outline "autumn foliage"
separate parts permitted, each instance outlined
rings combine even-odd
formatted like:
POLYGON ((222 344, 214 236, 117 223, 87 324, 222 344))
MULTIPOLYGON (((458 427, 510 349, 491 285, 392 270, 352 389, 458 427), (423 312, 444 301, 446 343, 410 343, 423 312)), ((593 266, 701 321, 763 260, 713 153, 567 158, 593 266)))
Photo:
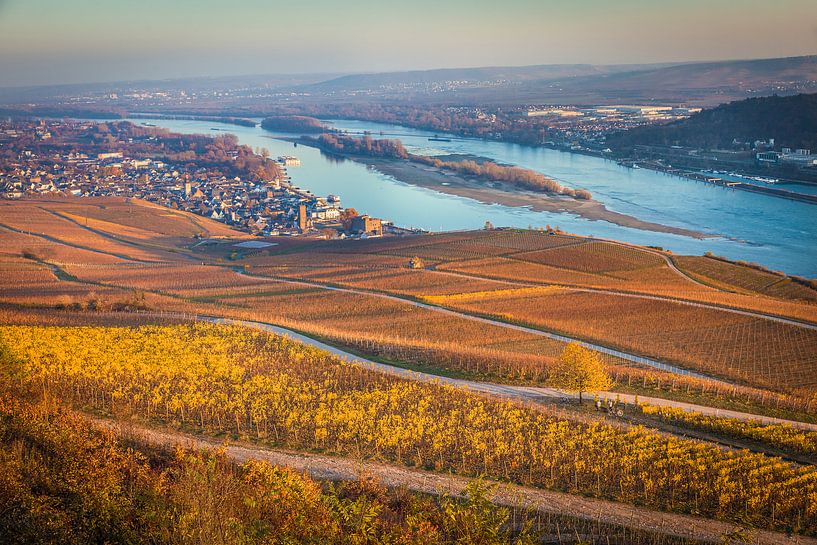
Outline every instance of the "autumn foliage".
POLYGON ((576 343, 570 343, 565 348, 551 374, 549 383, 553 386, 571 392, 578 392, 580 404, 583 392, 596 392, 608 389, 612 386, 612 381, 606 371, 598 354, 576 343))
POLYGON ((499 181, 506 182, 524 189, 565 195, 588 201, 593 197, 588 190, 576 190, 563 186, 554 179, 532 170, 513 166, 503 166, 491 161, 483 161, 479 162, 471 160, 457 161, 447 161, 432 157, 417 155, 410 155, 412 161, 430 165, 440 169, 451 171, 489 181, 499 181))
MULTIPOLYGON (((387 488, 371 480, 324 485, 294 470, 255 460, 236 466, 220 451, 178 449, 172 454, 137 445, 137 451, 111 432, 96 428, 81 416, 51 403, 31 404, 4 395, 0 399, 0 542, 7 544, 53 543, 83 545, 90 543, 172 545, 350 544, 391 543, 398 545, 434 545, 472 543, 495 545, 531 543, 530 532, 509 525, 509 509, 492 504, 487 498, 489 488, 477 480, 468 487, 464 500, 445 496, 439 499, 387 488)), ((585 526, 561 519, 564 530, 585 526)), ((643 534, 639 543, 656 543, 660 540, 643 534)))
POLYGON ((399 140, 386 139, 373 139, 369 136, 365 136, 360 138, 336 134, 323 134, 318 137, 317 142, 322 149, 342 153, 354 155, 362 155, 376 157, 396 158, 403 159, 408 158, 408 154, 403 145, 399 140))
POLYGON ((658 509, 699 513, 710 517, 748 520, 761 527, 807 532, 817 526, 817 470, 757 454, 724 451, 715 446, 667 436, 641 428, 621 428, 605 424, 569 420, 550 411, 483 397, 458 389, 396 378, 341 361, 326 353, 271 335, 235 327, 189 325, 134 328, 71 328, 11 326, 0 329, 7 362, 18 378, 18 388, 40 390, 94 409, 132 413, 178 425, 231 433, 278 445, 366 457, 470 475, 482 474, 526 484, 646 505, 658 509))

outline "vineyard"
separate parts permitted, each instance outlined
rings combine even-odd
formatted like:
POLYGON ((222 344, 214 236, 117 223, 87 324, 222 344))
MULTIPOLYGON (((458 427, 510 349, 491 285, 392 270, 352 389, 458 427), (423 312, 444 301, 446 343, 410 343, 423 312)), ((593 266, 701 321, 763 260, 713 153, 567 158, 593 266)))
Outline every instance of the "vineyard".
POLYGON ((595 341, 633 352, 661 358, 710 374, 730 377, 758 387, 788 388, 817 386, 817 331, 752 317, 661 301, 625 297, 617 295, 553 289, 543 293, 496 291, 473 297, 468 295, 432 297, 431 301, 464 311, 490 315, 502 319, 513 320, 595 341))
MULTIPOLYGON (((670 269, 662 257, 651 250, 560 234, 512 230, 491 230, 353 241, 282 240, 276 247, 228 262, 233 242, 229 239, 175 252, 165 251, 195 230, 195 221, 216 232, 213 222, 135 201, 100 200, 88 203, 40 200, 3 204, 16 228, 0 229, 0 264, 10 281, 0 287, 0 300, 21 304, 96 309, 130 306, 129 301, 139 298, 143 307, 274 322, 401 365, 491 379, 546 383, 549 366, 564 347, 561 342, 375 297, 272 282, 262 276, 293 278, 401 296, 552 330, 765 388, 780 389, 801 399, 784 401, 808 412, 814 387, 815 342, 812 330, 717 310, 678 304, 670 300, 635 299, 611 293, 589 293, 552 286, 583 285, 652 292, 813 320, 816 306, 771 297, 729 293, 697 285, 670 269), (29 224, 54 231, 52 235, 13 231, 29 224), (425 269, 413 270, 407 266, 414 255, 424 255, 425 269), (234 271, 242 266, 249 275, 234 271), (519 281, 543 286, 536 289, 519 281)), ((652 371, 623 367, 624 362, 608 357, 606 362, 621 371, 629 386, 654 383, 658 392, 721 391, 697 383, 691 390, 668 380, 654 380, 652 371)), ((765 398, 748 391, 745 399, 767 405, 765 398)))
POLYGON ((704 282, 730 290, 753 293, 758 293, 781 298, 808 301, 812 303, 817 302, 817 290, 795 282, 790 278, 783 275, 764 271, 709 257, 685 256, 678 256, 672 259, 681 269, 704 282))
POLYGON ((0 239, 3 243, 0 247, 0 255, 17 258, 21 257, 58 263, 82 262, 87 264, 104 265, 109 265, 128 262, 128 259, 89 247, 78 247, 63 243, 54 237, 25 232, 17 232, 9 228, 5 228, 0 220, 0 239))
POLYGON ((531 262, 549 266, 568 269, 580 272, 593 274, 656 268, 663 266, 664 262, 660 256, 621 245, 599 242, 587 242, 574 245, 557 247, 552 249, 514 254, 513 259, 531 262))
POLYGON ((23 234, 28 234, 34 237, 45 237, 45 239, 82 249, 87 249, 95 253, 116 257, 121 260, 140 261, 152 261, 157 259, 155 255, 138 247, 119 242, 106 237, 68 219, 39 206, 32 206, 20 207, 8 204, 0 204, 0 223, 23 234))
POLYGON ((417 297, 428 295, 456 294, 465 291, 486 291, 496 289, 505 289, 509 286, 505 283, 476 278, 471 279, 450 275, 440 274, 427 270, 413 270, 405 267, 409 259, 403 259, 398 267, 374 267, 368 268, 359 265, 355 267, 316 268, 311 266, 280 266, 265 264, 258 266, 253 266, 249 269, 253 275, 294 278, 383 292, 406 296, 417 297))
POLYGON ((96 206, 90 206, 86 203, 61 206, 58 211, 72 217, 99 221, 96 226, 114 235, 130 236, 131 234, 153 238, 187 238, 197 235, 213 237, 235 237, 244 235, 219 222, 203 217, 169 209, 165 207, 136 199, 125 201, 105 199, 96 206))
MULTIPOLYGON (((455 543, 470 530, 497 535, 496 543, 525 542, 526 535, 509 528, 509 510, 488 503, 484 488, 475 482, 465 502, 446 497, 438 502, 425 496, 390 491, 375 482, 345 483, 326 487, 304 475, 263 462, 249 462, 237 468, 218 452, 181 450, 169 459, 158 461, 128 449, 112 434, 90 429, 82 418, 40 406, 23 405, 7 399, 0 402, 0 439, 9 454, 0 457, 0 474, 6 487, 4 507, 17 509, 17 520, 5 515, 0 525, 0 538, 5 542, 49 542, 196 543, 268 543, 272 538, 290 543, 329 543, 364 542, 367 537, 382 542, 423 543, 455 543), (44 466, 12 453, 11 445, 23 446, 47 461, 44 466), (368 516, 351 518, 357 512, 368 516), (466 520, 477 522, 467 527, 466 520)), ((566 530, 584 528, 565 517, 550 521, 566 530)), ((633 535, 650 543, 648 536, 633 535)), ((544 527, 545 520, 534 521, 544 527)))
POLYGON ((114 288, 94 286, 91 290, 88 286, 77 283, 60 280, 53 270, 32 260, 16 257, 7 257, 0 254, 0 277, 4 278, 0 286, 0 301, 25 305, 59 305, 66 306, 77 300, 85 300, 92 290, 96 297, 120 298, 128 295, 125 291, 114 288))
MULTIPOLYGON (((173 296, 161 298, 142 291, 150 306, 190 313, 212 314, 277 323, 371 355, 416 366, 432 372, 439 369, 474 377, 546 383, 550 364, 563 348, 563 343, 539 336, 492 326, 415 307, 404 303, 358 294, 330 292, 316 288, 253 280, 218 267, 133 264, 124 268, 69 266, 71 273, 93 282, 116 282, 119 286, 149 290, 160 284, 172 289, 163 292, 173 296), (382 329, 382 323, 390 324, 387 330, 382 329)), ((10 284, 0 292, 8 300, 15 300, 13 294, 19 293, 18 301, 52 303, 64 306, 126 302, 133 297, 132 292, 57 280, 50 272, 42 270, 41 274, 49 280, 50 288, 40 287, 41 299, 26 298, 26 291, 35 285, 30 274, 18 285, 10 284)), ((738 397, 762 406, 780 407, 780 401, 758 392, 722 388, 674 376, 655 379, 651 371, 623 367, 626 362, 605 355, 608 364, 615 366, 627 386, 648 387, 656 392, 716 393, 713 403, 738 397)), ((474 292, 453 296, 453 303, 479 303, 477 299, 490 300, 493 292, 507 297, 517 291, 507 287, 502 291, 474 292)), ((532 297, 559 292, 548 288, 520 288, 519 296, 532 297)), ((810 410, 810 404, 795 402, 796 410, 810 410)), ((12 272, 25 274, 25 268, 12 268, 12 272)), ((785 399, 782 407, 790 406, 790 401, 785 399)), ((435 296, 430 296, 431 301, 440 302, 435 296)))
POLYGON ((25 403, 5 397, 0 398, 0 477, 5 486, 1 497, 6 515, 0 519, 0 541, 7 543, 57 542, 61 543, 202 544, 269 543, 271 539, 290 544, 392 543, 402 545, 459 545, 465 540, 493 545, 532 544, 540 536, 564 536, 567 544, 578 534, 591 544, 666 545, 695 545, 699 542, 613 524, 496 505, 488 500, 492 488, 477 480, 469 484, 462 499, 443 494, 438 497, 387 488, 374 479, 330 483, 318 481, 296 471, 259 460, 237 465, 226 458, 222 451, 184 449, 168 455, 135 443, 89 425, 83 417, 56 405, 25 403))
POLYGON ((670 437, 641 428, 618 427, 600 422, 570 419, 548 409, 501 401, 438 385, 408 381, 361 368, 277 336, 234 327, 185 325, 131 328, 6 326, 0 329, 6 364, 15 367, 18 387, 42 391, 100 411, 129 412, 183 426, 225 432, 283 446, 377 459, 468 475, 482 474, 525 484, 644 505, 661 510, 695 512, 709 517, 746 520, 757 526, 811 534, 817 526, 817 469, 793 466, 778 459, 744 452, 730 452, 702 443, 670 437))
POLYGON ((687 301, 705 303, 769 313, 817 323, 817 308, 813 304, 769 297, 725 292, 692 284, 667 267, 616 272, 607 274, 591 274, 503 257, 440 264, 438 269, 480 278, 539 284, 552 284, 639 293, 687 301))
MULTIPOLYGON (((630 246, 562 235, 549 235, 537 232, 499 231, 469 232, 474 237, 468 241, 465 233, 376 241, 324 243, 297 253, 288 253, 248 259, 247 265, 266 274, 318 278, 344 283, 344 276, 365 275, 377 269, 404 269, 410 257, 421 257, 430 270, 424 279, 431 284, 438 282, 439 272, 449 271, 469 275, 472 281, 491 279, 586 287, 650 294, 659 296, 773 313, 809 321, 817 321, 817 308, 803 300, 771 296, 758 297, 754 294, 722 291, 694 283, 669 267, 660 254, 630 246), (429 239, 425 244, 420 243, 422 238, 429 239)), ((424 295, 423 286, 419 284, 411 295, 424 295)), ((463 278, 462 291, 466 291, 469 279, 463 278)), ((744 271, 755 271, 747 267, 736 266, 744 271)))
POLYGON ((668 407, 659 407, 643 405, 642 410, 645 415, 654 416, 663 421, 694 429, 723 434, 729 437, 752 440, 787 451, 805 454, 817 454, 817 432, 804 431, 785 424, 764 425, 757 422, 747 422, 729 418, 709 416, 668 407))

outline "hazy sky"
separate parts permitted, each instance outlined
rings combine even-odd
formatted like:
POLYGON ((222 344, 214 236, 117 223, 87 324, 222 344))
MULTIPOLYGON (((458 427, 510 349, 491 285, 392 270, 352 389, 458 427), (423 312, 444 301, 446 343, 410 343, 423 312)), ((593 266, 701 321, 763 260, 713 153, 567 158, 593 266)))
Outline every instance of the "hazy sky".
POLYGON ((790 56, 817 53, 817 0, 566 0, 371 0, 61 0, 0 0, 0 86, 244 74, 403 70, 446 67, 564 63, 626 63, 790 56))

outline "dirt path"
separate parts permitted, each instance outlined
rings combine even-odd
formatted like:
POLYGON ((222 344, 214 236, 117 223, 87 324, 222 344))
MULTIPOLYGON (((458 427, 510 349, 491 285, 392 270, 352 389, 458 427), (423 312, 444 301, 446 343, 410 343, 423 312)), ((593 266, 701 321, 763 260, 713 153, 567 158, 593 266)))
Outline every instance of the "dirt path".
POLYGON ((676 265, 672 258, 666 254, 649 248, 629 244, 619 241, 608 239, 598 239, 608 243, 613 244, 630 249, 634 249, 655 255, 663 259, 667 265, 674 273, 688 281, 701 287, 718 291, 723 291, 703 283, 694 278, 676 266, 676 265))
MULTIPOLYGON (((389 487, 403 486, 416 492, 459 495, 463 493, 470 479, 463 477, 374 462, 264 448, 250 445, 233 445, 172 431, 157 430, 128 423, 123 424, 89 417, 97 425, 110 429, 124 436, 156 446, 171 448, 175 446, 194 448, 223 448, 229 457, 240 463, 250 460, 262 460, 277 465, 286 466, 321 480, 352 480, 364 477, 373 477, 389 487)), ((557 492, 485 480, 489 484, 495 485, 490 499, 499 504, 514 507, 522 506, 542 512, 571 515, 578 518, 662 533, 669 535, 706 541, 717 542, 722 535, 734 529, 734 524, 693 516, 662 512, 606 500, 594 499, 557 492)), ((817 539, 795 536, 790 537, 780 533, 767 531, 755 531, 752 543, 758 545, 817 545, 817 539)))
POLYGON ((673 365, 651 358, 629 353, 576 338, 549 332, 542 330, 453 310, 448 308, 407 298, 380 292, 354 288, 342 287, 304 280, 256 275, 236 270, 237 274, 258 280, 318 288, 326 290, 381 298, 465 319, 548 338, 566 343, 577 343, 587 348, 597 352, 617 357, 633 363, 644 365, 676 374, 714 381, 728 385, 733 385, 734 383, 673 365))
MULTIPOLYGON (((675 303, 700 308, 712 309, 782 323, 793 326, 817 331, 817 324, 786 317, 710 303, 699 302, 671 297, 601 288, 593 288, 575 285, 559 284, 547 284, 524 281, 518 281, 473 275, 461 272, 433 270, 434 273, 460 277, 471 279, 489 280, 517 287, 541 287, 549 285, 564 287, 574 291, 593 293, 601 293, 625 297, 675 303)), ((673 266, 673 270, 681 271, 673 266)), ((710 289, 715 289, 708 286, 701 284, 710 289)))
MULTIPOLYGON (((576 399, 577 395, 547 387, 507 385, 446 377, 402 368, 367 359, 327 344, 297 332, 276 325, 260 322, 216 317, 196 316, 200 320, 220 324, 238 324, 286 336, 303 343, 329 352, 339 357, 378 371, 417 381, 436 382, 479 392, 514 399, 536 402, 558 399, 576 399)), ((679 408, 689 412, 696 412, 707 415, 733 418, 744 421, 759 421, 766 424, 786 424, 802 429, 817 431, 817 424, 794 421, 742 412, 716 408, 679 401, 614 392, 599 392, 600 397, 618 398, 622 401, 633 404, 637 396, 640 402, 656 406, 662 406, 679 408)))
POLYGON ((124 261, 138 263, 156 263, 152 261, 148 261, 113 252, 109 252, 73 243, 42 233, 36 233, 15 228, 5 224, 0 223, 0 229, 4 229, 11 232, 45 240, 52 243, 107 256, 116 258, 124 261))

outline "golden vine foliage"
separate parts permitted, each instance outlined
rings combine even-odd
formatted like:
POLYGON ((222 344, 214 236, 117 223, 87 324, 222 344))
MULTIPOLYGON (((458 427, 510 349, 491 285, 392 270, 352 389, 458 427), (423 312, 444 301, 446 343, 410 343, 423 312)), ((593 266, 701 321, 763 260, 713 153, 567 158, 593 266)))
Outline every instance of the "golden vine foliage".
POLYGON ((817 432, 799 429, 787 424, 766 424, 756 421, 743 421, 731 418, 710 416, 694 412, 687 412, 679 408, 643 405, 642 410, 644 414, 657 417, 661 420, 687 427, 724 434, 736 438, 753 440, 790 451, 808 454, 817 453, 817 432))
MULTIPOLYGON (((326 487, 301 473, 261 461, 251 461, 236 467, 220 452, 178 449, 174 456, 162 456, 149 460, 143 453, 125 447, 113 433, 90 427, 85 419, 59 407, 46 404, 31 405, 0 394, 0 543, 53 543, 83 545, 88 543, 166 545, 257 545, 275 543, 294 545, 338 545, 380 543, 392 545, 435 545, 471 543, 490 545, 531 544, 528 533, 509 525, 510 510, 488 502, 488 487, 476 480, 468 487, 466 501, 445 497, 438 501, 431 497, 387 489, 375 482, 346 482, 326 487)), ((632 542, 647 545, 668 543, 661 535, 635 531, 632 542)), ((594 525, 557 517, 556 523, 566 529, 583 530, 594 525)), ((604 528, 615 535, 623 529, 604 528)))
POLYGON ((606 424, 571 421, 543 409, 487 398, 460 389, 402 379, 371 371, 278 336, 237 327, 205 325, 128 328, 11 326, 0 328, 0 339, 19 374, 20 386, 41 388, 82 405, 108 410, 128 409, 144 416, 259 438, 276 444, 386 460, 469 475, 481 473, 526 484, 646 505, 658 509, 698 513, 715 518, 747 520, 758 526, 813 534, 817 526, 817 469, 810 467, 797 467, 776 458, 745 452, 729 452, 698 442, 670 437, 638 427, 622 428, 606 424))

